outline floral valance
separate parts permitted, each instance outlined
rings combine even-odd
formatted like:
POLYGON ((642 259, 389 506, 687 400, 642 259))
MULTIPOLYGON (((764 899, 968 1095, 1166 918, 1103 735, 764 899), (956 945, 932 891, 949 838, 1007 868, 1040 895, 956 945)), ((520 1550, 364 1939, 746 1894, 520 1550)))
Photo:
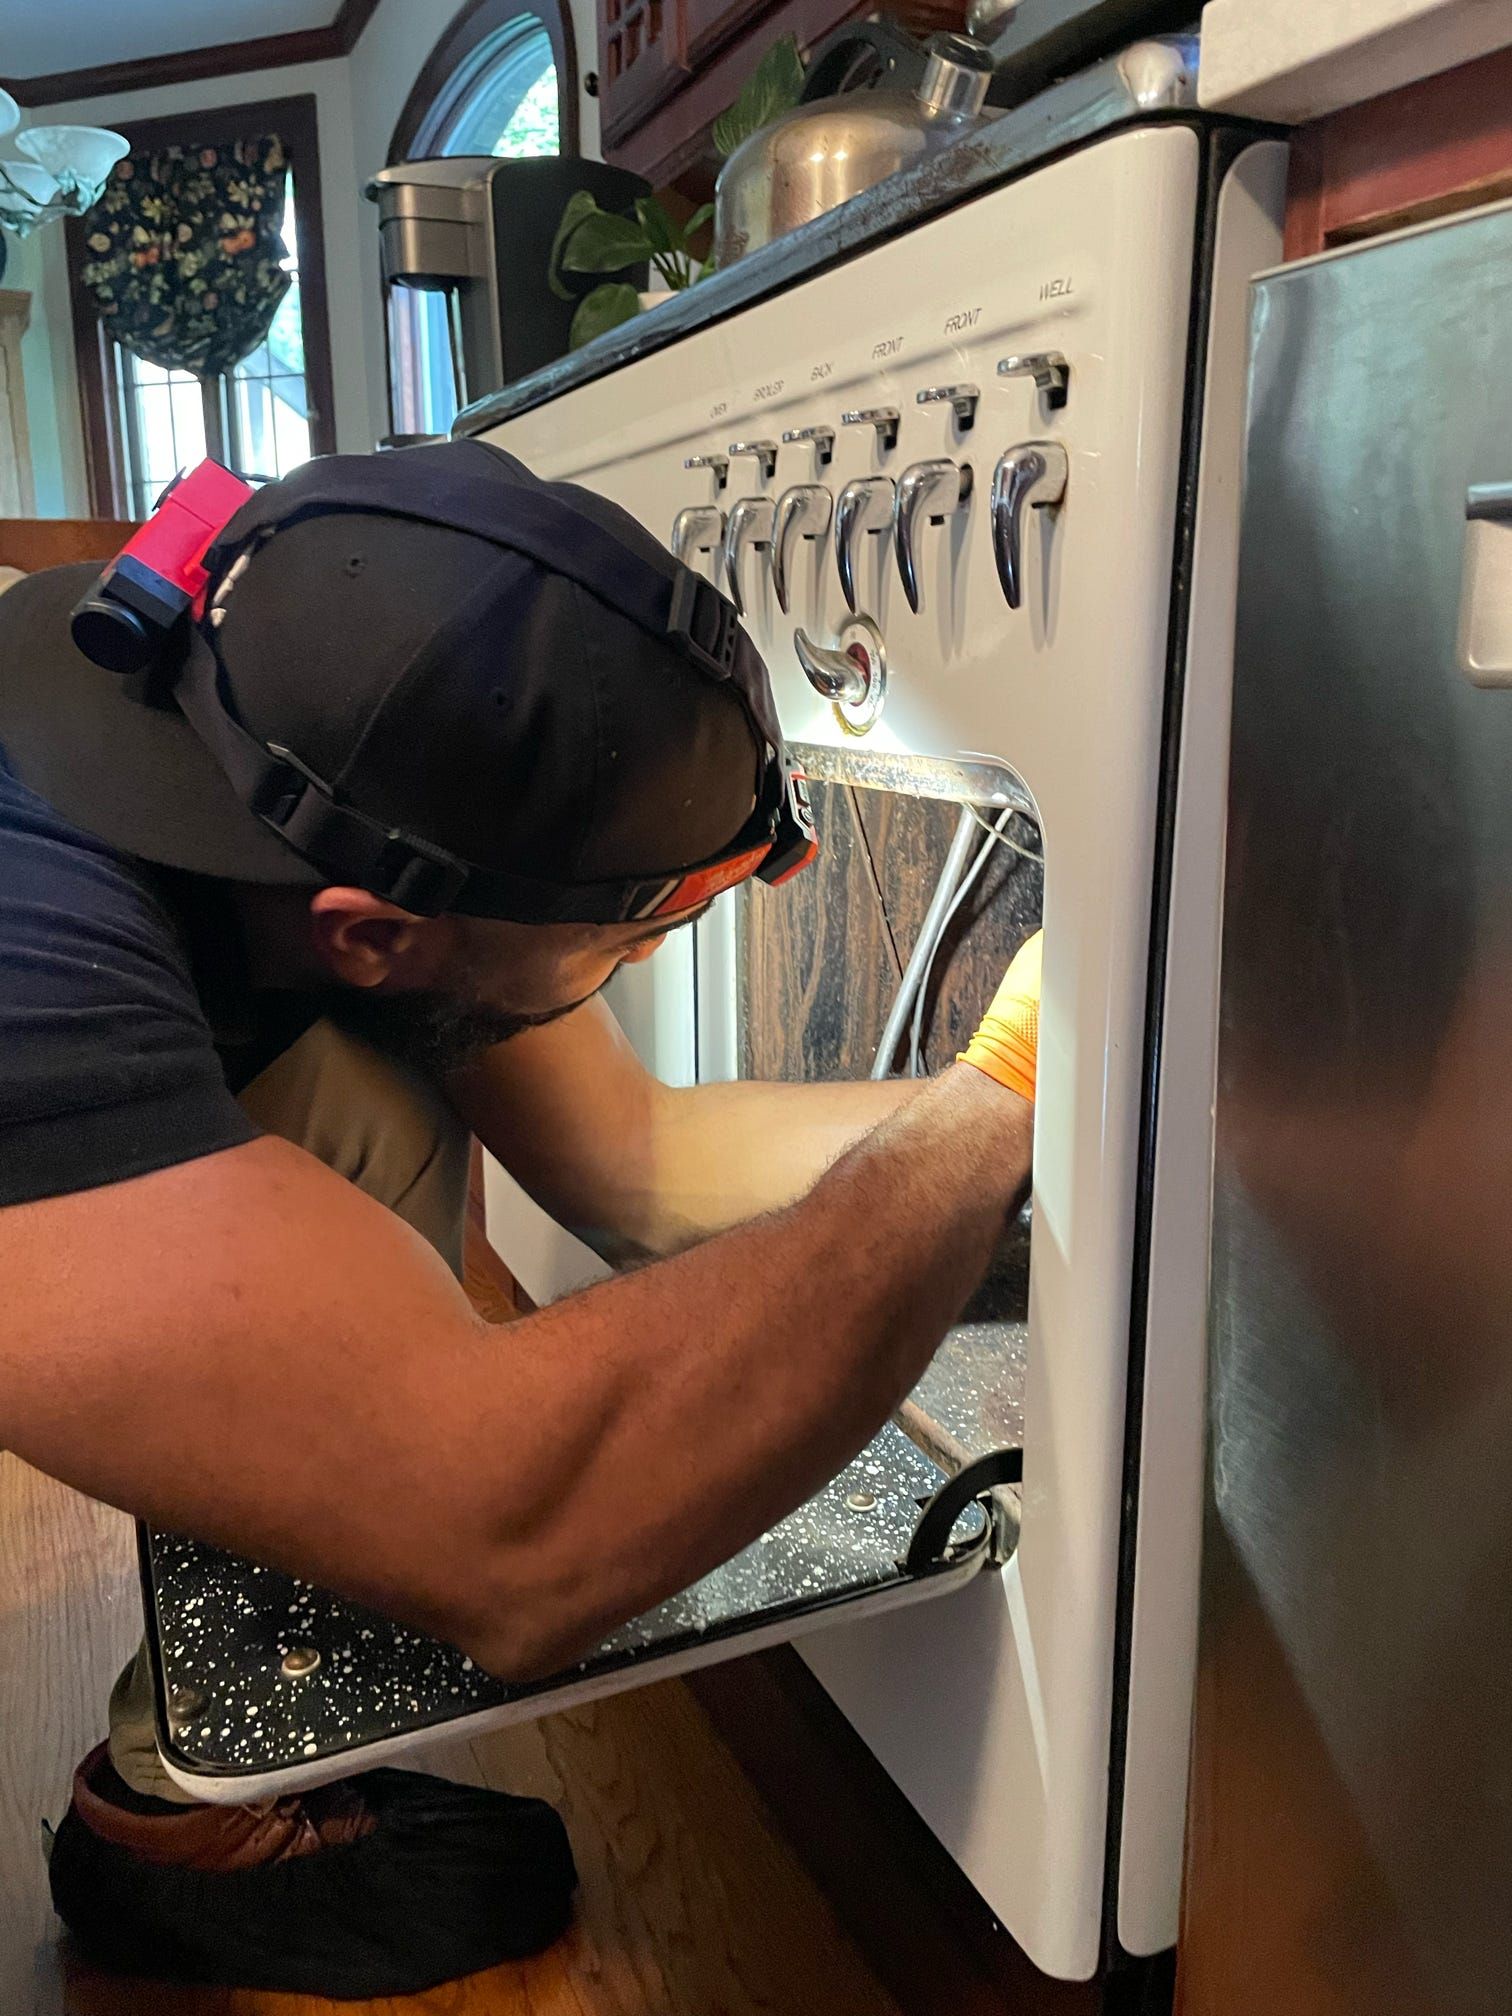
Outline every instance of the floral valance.
POLYGON ((215 146, 172 146, 151 154, 134 153, 117 163, 99 201, 83 220, 86 258, 81 271, 108 335, 153 364, 207 378, 228 371, 261 343, 291 279, 280 263, 287 254, 279 229, 284 203, 286 154, 278 137, 266 136, 215 146))

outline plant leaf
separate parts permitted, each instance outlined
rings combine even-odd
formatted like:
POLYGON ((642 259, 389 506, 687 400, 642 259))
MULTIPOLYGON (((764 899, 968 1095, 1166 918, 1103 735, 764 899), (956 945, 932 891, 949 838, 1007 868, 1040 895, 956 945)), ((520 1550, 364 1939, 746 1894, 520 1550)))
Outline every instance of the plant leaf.
POLYGON ((714 216, 715 205, 711 202, 701 206, 688 218, 682 228, 684 247, 704 224, 714 216))
POLYGON ((576 349, 634 316, 640 309, 639 293, 627 282, 610 282, 596 287, 582 299, 572 321, 569 334, 570 348, 576 349))
POLYGON ((639 222, 612 213, 597 210, 583 217, 564 245, 560 264, 565 271, 583 273, 613 272, 649 257, 653 248, 639 222))
POLYGON ((588 190, 577 190, 569 197, 564 207, 550 250, 548 261, 548 283, 553 293, 560 299, 569 300, 575 298, 573 292, 562 283, 559 272, 561 256, 566 240, 586 215, 597 210, 596 199, 588 190))
POLYGON ((679 249, 679 236, 673 221, 659 201, 652 196, 635 199, 634 209, 651 252, 671 253, 679 249))
POLYGON ((716 151, 724 158, 734 151, 743 141, 799 102, 805 75, 795 36, 789 34, 770 45, 733 104, 713 123, 712 138, 716 151))

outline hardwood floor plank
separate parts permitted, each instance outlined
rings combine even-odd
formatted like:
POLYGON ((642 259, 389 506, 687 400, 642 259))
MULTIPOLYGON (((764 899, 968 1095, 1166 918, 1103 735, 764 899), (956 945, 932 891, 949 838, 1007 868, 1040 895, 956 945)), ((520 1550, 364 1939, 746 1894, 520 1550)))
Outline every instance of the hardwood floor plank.
MULTIPOLYGON (((549 1953, 417 1996, 356 2004, 313 1997, 186 1989, 114 1981, 75 1966, 70 1981, 68 2016, 371 2016, 901 2016, 786 1847, 773 1833, 747 1781, 681 1682, 668 1683, 481 1739, 470 1747, 476 1776, 496 1788, 550 1799, 567 1818, 582 1879, 575 1924, 549 1953)), ((467 1770, 455 1744, 425 1762, 467 1770)))
POLYGON ((56 1927, 47 1888, 40 1822, 61 1818, 77 1758, 104 1735, 108 1689, 139 1637, 141 1621, 131 1520, 66 1488, 8 1455, 0 1454, 0 2009, 7 2016, 53 2016, 63 2004, 53 1945, 56 1927))

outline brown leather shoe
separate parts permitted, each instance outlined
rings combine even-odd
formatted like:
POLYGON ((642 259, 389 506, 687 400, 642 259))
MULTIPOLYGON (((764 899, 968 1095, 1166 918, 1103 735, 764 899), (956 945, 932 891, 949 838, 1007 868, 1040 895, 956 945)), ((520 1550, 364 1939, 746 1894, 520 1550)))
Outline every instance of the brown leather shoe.
POLYGON ((351 1780, 321 1787, 310 1794, 237 1806, 173 1803, 132 1792, 112 1766, 107 1744, 101 1744, 80 1763, 73 1778, 73 1809, 93 1833, 153 1865, 212 1871, 244 1869, 306 1855, 364 1837, 377 1825, 351 1780))

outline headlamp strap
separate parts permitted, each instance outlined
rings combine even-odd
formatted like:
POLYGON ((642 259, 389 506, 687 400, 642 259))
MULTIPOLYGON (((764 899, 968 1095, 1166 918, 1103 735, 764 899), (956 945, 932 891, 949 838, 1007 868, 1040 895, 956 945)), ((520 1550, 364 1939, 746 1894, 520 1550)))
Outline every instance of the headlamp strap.
POLYGON ((501 483, 491 457, 514 464, 514 458, 484 442, 452 443, 445 468, 433 462, 423 493, 395 501, 389 472, 393 456, 426 451, 390 450, 390 457, 319 457, 278 484, 258 492, 228 521, 211 550, 212 564, 224 564, 260 530, 275 531, 313 514, 376 511, 469 534, 522 554, 571 581, 651 636, 665 639, 713 680, 731 683, 766 746, 776 749, 780 734, 763 665, 732 604, 709 581, 668 554, 659 566, 543 486, 501 483))

